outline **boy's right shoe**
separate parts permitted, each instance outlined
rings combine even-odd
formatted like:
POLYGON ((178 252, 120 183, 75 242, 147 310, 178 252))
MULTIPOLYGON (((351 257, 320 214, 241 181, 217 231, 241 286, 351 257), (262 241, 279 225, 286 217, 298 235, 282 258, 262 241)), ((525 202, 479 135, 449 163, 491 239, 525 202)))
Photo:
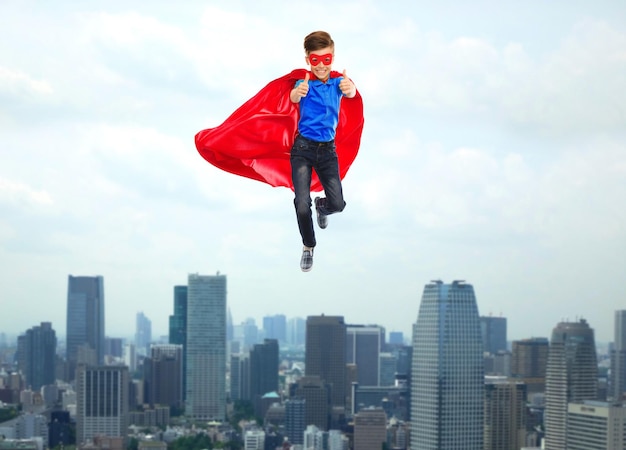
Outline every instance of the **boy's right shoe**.
POLYGON ((318 225, 321 229, 325 229, 328 225, 328 216, 324 214, 321 213, 318 206, 321 199, 320 197, 316 197, 314 201, 316 209, 317 217, 317 221, 318 225))
POLYGON ((307 272, 311 270, 312 269, 313 261, 313 249, 305 248, 304 247, 303 251, 300 264, 301 269, 303 272, 307 272))

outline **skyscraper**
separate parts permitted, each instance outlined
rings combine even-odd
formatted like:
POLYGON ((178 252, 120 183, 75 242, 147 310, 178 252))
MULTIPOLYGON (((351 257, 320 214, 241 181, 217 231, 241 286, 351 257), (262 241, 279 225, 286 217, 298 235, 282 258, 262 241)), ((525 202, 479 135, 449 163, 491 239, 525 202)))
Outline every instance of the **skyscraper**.
POLYGON ((127 436, 128 420, 128 395, 129 381, 128 368, 124 366, 88 367, 81 365, 77 371, 76 385, 77 403, 76 417, 77 431, 77 444, 83 443, 98 435, 110 437, 123 437, 127 436))
POLYGON ((241 384, 242 378, 242 363, 243 355, 239 354, 231 354, 230 359, 230 399, 234 402, 242 399, 242 388, 241 384))
POLYGON ((483 450, 483 412, 484 390, 483 367, 483 349, 479 316, 473 286, 460 281, 445 284, 439 280, 425 286, 416 323, 413 328, 412 384, 411 397, 411 450, 483 450))
POLYGON ((287 340, 288 344, 295 346, 300 346, 305 345, 306 321, 300 317, 296 317, 288 320, 287 325, 287 340))
POLYGON ((214 276, 205 276, 191 273, 188 278, 187 323, 187 336, 186 349, 187 359, 185 415, 193 419, 214 420, 221 421, 225 419, 226 405, 226 276, 218 274, 214 276))
POLYGON ((512 342, 511 367, 511 376, 523 378, 545 378, 549 346, 549 342, 547 338, 532 338, 528 339, 518 340, 512 342))
POLYGON ((136 316, 136 322, 135 345, 136 350, 138 354, 145 356, 150 354, 150 344, 152 340, 152 329, 151 322, 146 315, 142 312, 138 312, 136 316))
POLYGON ((274 339, 278 340, 280 344, 281 343, 285 343, 287 334, 286 321, 286 317, 281 314, 271 316, 265 316, 263 319, 263 329, 265 334, 265 338, 274 339))
POLYGON ((529 398, 533 394, 545 392, 545 381, 549 344, 548 339, 539 337, 513 341, 512 345, 511 360, 511 376, 520 379, 527 384, 529 398))
POLYGON ((174 314, 169 316, 169 343, 185 346, 186 342, 187 326, 187 308, 188 286, 174 286, 174 314))
POLYGON ((485 392, 485 399, 484 450, 519 449, 525 446, 526 430, 526 385, 522 382, 511 380, 506 377, 498 376, 494 377, 486 377, 485 392))
POLYGON ((306 334, 305 363, 305 372, 307 376, 319 376, 321 380, 331 385, 331 400, 332 406, 345 408, 346 404, 346 327, 343 316, 322 316, 311 316, 307 317, 306 334))
POLYGON ((615 311, 614 332, 614 346, 611 352, 610 387, 609 395, 613 401, 621 401, 625 400, 626 390, 626 310, 615 311))
POLYGON ((357 380, 360 386, 380 386, 380 354, 384 344, 384 340, 385 332, 384 328, 377 325, 348 325, 346 329, 346 362, 349 364, 356 364, 357 368, 357 380))
POLYGON ((250 374, 249 378, 250 386, 250 396, 253 403, 256 415, 261 415, 261 407, 260 400, 266 394, 272 392, 278 392, 279 382, 278 374, 279 358, 279 348, 277 339, 265 339, 263 344, 255 344, 250 352, 250 374))
POLYGON ((182 369, 183 373, 182 386, 183 401, 185 399, 186 393, 187 353, 186 354, 187 331, 187 306, 188 286, 174 286, 174 314, 169 316, 169 344, 182 345, 182 369))
POLYGON ((305 406, 306 402, 304 398, 292 397, 285 402, 285 428, 286 436, 291 444, 303 444, 303 434, 306 427, 305 410, 305 406))
POLYGON ((147 385, 146 394, 148 398, 144 399, 144 403, 148 403, 152 405, 157 405, 168 406, 176 408, 181 408, 183 404, 182 385, 183 374, 182 367, 182 345, 163 344, 161 345, 152 345, 150 357, 144 360, 144 379, 147 385))
POLYGON ((481 329, 481 333, 483 341, 483 351, 494 355, 501 351, 507 351, 507 321, 505 317, 480 316, 481 329))
POLYGON ((34 391, 38 391, 42 386, 55 384, 56 356, 57 340, 55 332, 50 322, 42 322, 40 326, 36 326, 26 331, 26 333, 18 338, 18 367, 25 376, 25 383, 34 391))
POLYGON ((597 399, 597 361, 594 336, 594 330, 582 319, 577 322, 561 322, 553 329, 548 357, 546 380, 546 406, 544 419, 545 427, 545 450, 563 450, 566 446, 566 420, 568 403, 597 399))
POLYGON ((76 276, 69 275, 68 280, 66 348, 70 379, 74 379, 74 372, 78 358, 79 347, 83 346, 92 349, 95 354, 96 363, 100 365, 104 364, 105 326, 105 312, 103 280, 102 276, 76 276))
POLYGON ((331 386, 323 381, 319 376, 305 376, 300 378, 296 384, 292 386, 294 393, 293 397, 304 400, 304 421, 306 425, 314 425, 318 428, 324 431, 329 429, 331 410, 330 400, 331 396, 331 386))

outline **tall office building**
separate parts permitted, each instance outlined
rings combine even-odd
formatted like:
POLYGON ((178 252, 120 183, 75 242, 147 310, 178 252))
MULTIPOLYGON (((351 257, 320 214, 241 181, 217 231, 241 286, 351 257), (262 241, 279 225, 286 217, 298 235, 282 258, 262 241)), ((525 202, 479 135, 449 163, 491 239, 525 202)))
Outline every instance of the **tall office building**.
POLYGON ((152 341, 152 326, 151 322, 147 316, 142 312, 138 312, 136 315, 136 322, 135 345, 136 350, 139 355, 146 356, 150 354, 150 345, 152 341))
POLYGON ((483 450, 483 406, 484 398, 483 349, 479 316, 473 286, 462 281, 455 281, 450 284, 435 281, 425 286, 416 323, 413 328, 413 343, 411 405, 411 450, 483 450))
POLYGON ((57 341, 56 334, 50 322, 42 322, 41 325, 33 327, 25 332, 24 335, 18 337, 18 366, 25 378, 25 383, 31 390, 36 391, 40 390, 42 386, 54 384, 56 379, 56 355, 57 341))
POLYGON ((378 379, 379 381, 378 386, 392 386, 395 384, 397 371, 397 363, 396 356, 392 353, 385 352, 379 354, 379 375, 378 379))
POLYGON ((182 345, 182 367, 183 375, 182 386, 183 400, 185 400, 186 392, 187 355, 186 351, 187 333, 187 306, 188 286, 174 286, 174 314, 169 316, 169 344, 182 345))
POLYGON ((483 351, 494 355, 501 351, 507 351, 507 321, 505 317, 480 316, 481 334, 483 342, 483 351))
POLYGON ((566 446, 566 420, 568 403, 597 399, 597 382, 598 374, 594 332, 582 318, 579 322, 561 322, 553 329, 548 357, 546 380, 546 406, 544 419, 545 429, 545 450, 563 450, 566 446))
POLYGON ((347 325, 346 330, 346 362, 349 364, 355 364, 357 369, 357 380, 360 386, 380 386, 380 375, 381 371, 380 362, 380 355, 384 345, 385 329, 377 325, 347 325))
POLYGON ((128 425, 128 399, 129 379, 128 368, 123 366, 87 367, 80 365, 77 371, 76 385, 77 403, 76 415, 77 437, 77 444, 82 444, 98 435, 110 437, 126 437, 128 425))
POLYGON ((378 450, 385 447, 382 446, 387 440, 387 417, 385 411, 381 408, 371 408, 359 411, 354 418, 354 448, 361 450, 378 450))
POLYGON ((259 330, 257 326, 254 318, 247 318, 241 325, 242 335, 242 343, 244 351, 249 351, 254 344, 258 343, 259 339, 259 330))
POLYGON ((301 346, 305 345, 306 325, 305 319, 299 317, 295 317, 288 320, 287 325, 287 343, 293 346, 301 346))
POLYGON ((66 357, 68 362, 70 379, 74 379, 74 373, 78 359, 79 347, 84 347, 93 350, 97 365, 104 365, 105 325, 105 314, 103 276, 76 276, 68 275, 68 281, 66 347, 66 357))
POLYGON ((305 359, 305 372, 307 376, 319 376, 322 380, 331 385, 331 398, 332 406, 345 408, 346 404, 346 327, 343 316, 311 316, 307 317, 305 359))
POLYGON ((610 386, 609 397, 614 401, 622 401, 626 400, 626 310, 615 311, 614 328, 614 338, 613 347, 611 354, 610 386))
POLYGON ((484 434, 484 450, 520 449, 526 445, 526 385, 522 382, 513 380, 506 377, 497 376, 495 377, 486 377, 485 381, 484 434))
POLYGON ((291 444, 303 444, 303 436, 306 425, 306 420, 305 416, 306 412, 305 408, 306 402, 304 398, 292 397, 285 402, 285 430, 286 436, 291 444))
POLYGON ((174 314, 169 316, 169 343, 185 346, 186 342, 187 326, 187 312, 188 290, 188 286, 174 286, 174 314))
POLYGON ((230 342, 229 343, 233 340, 234 336, 234 329, 232 316, 230 308, 228 306, 227 311, 227 322, 226 326, 227 334, 227 342, 230 342))
POLYGON ((330 385, 321 380, 319 376, 305 376, 300 378, 296 384, 292 386, 293 392, 292 398, 304 399, 305 416, 304 417, 306 425, 314 425, 324 431, 328 430, 330 426, 331 408, 330 402, 332 389, 330 385))
POLYGON ((256 415, 261 415, 262 408, 260 401, 265 394, 273 392, 278 392, 279 382, 278 376, 279 356, 279 348, 277 339, 265 339, 263 344, 255 344, 250 352, 250 374, 249 378, 250 388, 250 396, 253 403, 256 415))
POLYGON ((587 400, 582 402, 572 402, 567 405, 566 450, 622 450, 626 448, 626 408, 622 405, 605 402, 587 400))
POLYGON ((183 374, 182 367, 182 355, 183 351, 181 345, 167 344, 161 344, 159 345, 152 345, 151 350, 150 357, 144 360, 144 377, 146 396, 143 403, 148 403, 153 406, 158 405, 176 408, 182 408, 183 404, 182 385, 183 374))
POLYGON ((549 346, 549 342, 547 338, 539 337, 513 341, 512 345, 511 360, 511 376, 526 383, 529 396, 539 393, 545 393, 545 381, 549 346))
POLYGON ((280 343, 285 343, 287 334, 286 317, 281 314, 271 316, 265 316, 263 319, 263 327, 265 338, 272 339, 276 339, 280 343))
POLYGON ((205 276, 191 273, 188 278, 187 323, 187 336, 186 349, 187 361, 185 411, 185 415, 193 419, 214 420, 221 421, 225 419, 226 407, 226 276, 218 274, 213 276, 205 276))
POLYGON ((121 338, 117 338, 105 337, 105 355, 110 356, 116 358, 123 358, 123 350, 124 340, 121 338))
POLYGON ((511 365, 511 376, 522 378, 545 378, 546 372, 547 362, 549 347, 549 342, 547 338, 532 338, 528 339, 518 340, 512 342, 511 365))
POLYGON ((230 376, 230 400, 234 402, 243 399, 242 394, 242 388, 241 384, 242 378, 242 374, 241 372, 243 355, 239 354, 231 354, 230 359, 230 368, 229 372, 230 376))

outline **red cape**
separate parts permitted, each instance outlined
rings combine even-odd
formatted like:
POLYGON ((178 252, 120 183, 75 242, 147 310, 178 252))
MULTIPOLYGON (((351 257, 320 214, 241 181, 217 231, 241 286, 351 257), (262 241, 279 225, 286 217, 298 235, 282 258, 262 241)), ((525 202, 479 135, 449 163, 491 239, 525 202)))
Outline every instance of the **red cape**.
MULTIPOLYGON (((196 148, 202 157, 215 166, 228 172, 267 183, 273 186, 284 186, 293 189, 290 161, 290 152, 297 130, 299 111, 298 105, 290 101, 289 94, 297 80, 305 78, 306 69, 296 69, 290 73, 272 81, 254 96, 242 105, 218 127, 202 130, 195 135, 196 148)), ((339 165, 340 175, 342 180, 358 153, 364 120, 362 99, 358 91, 353 99, 342 98, 335 142, 339 165)), ((314 172, 310 189, 317 193, 323 189, 317 176, 314 172)), ((333 71, 331 77, 340 77, 341 73, 333 71)))

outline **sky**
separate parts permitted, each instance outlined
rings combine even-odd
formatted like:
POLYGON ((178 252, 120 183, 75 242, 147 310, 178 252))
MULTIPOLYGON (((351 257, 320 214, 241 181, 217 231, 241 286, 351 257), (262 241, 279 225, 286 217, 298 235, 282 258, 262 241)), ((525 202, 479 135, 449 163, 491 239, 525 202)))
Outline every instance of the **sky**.
POLYGON ((379 0, 253 1, 60 1, 4 0, 0 4, 0 332, 19 334, 47 320, 64 336, 68 275, 102 275, 104 279, 107 336, 132 336, 140 310, 152 321, 153 336, 166 335, 175 285, 186 285, 188 274, 227 274, 227 300, 235 325, 252 317, 261 328, 263 315, 341 315, 351 324, 377 324, 410 337, 425 283, 464 280, 474 286, 480 316, 506 316, 509 340, 550 336, 558 321, 587 319, 599 342, 613 340, 614 310, 626 309, 626 9, 625 1, 383 1, 379 0), (304 65, 303 37, 313 30, 328 30, 335 42, 334 70, 346 71, 363 97, 365 122, 359 154, 343 181, 346 210, 330 217, 328 229, 318 230, 313 270, 303 274, 299 266, 302 247, 290 191, 223 172, 204 161, 195 150, 194 137, 199 130, 215 127, 270 81, 304 65))

